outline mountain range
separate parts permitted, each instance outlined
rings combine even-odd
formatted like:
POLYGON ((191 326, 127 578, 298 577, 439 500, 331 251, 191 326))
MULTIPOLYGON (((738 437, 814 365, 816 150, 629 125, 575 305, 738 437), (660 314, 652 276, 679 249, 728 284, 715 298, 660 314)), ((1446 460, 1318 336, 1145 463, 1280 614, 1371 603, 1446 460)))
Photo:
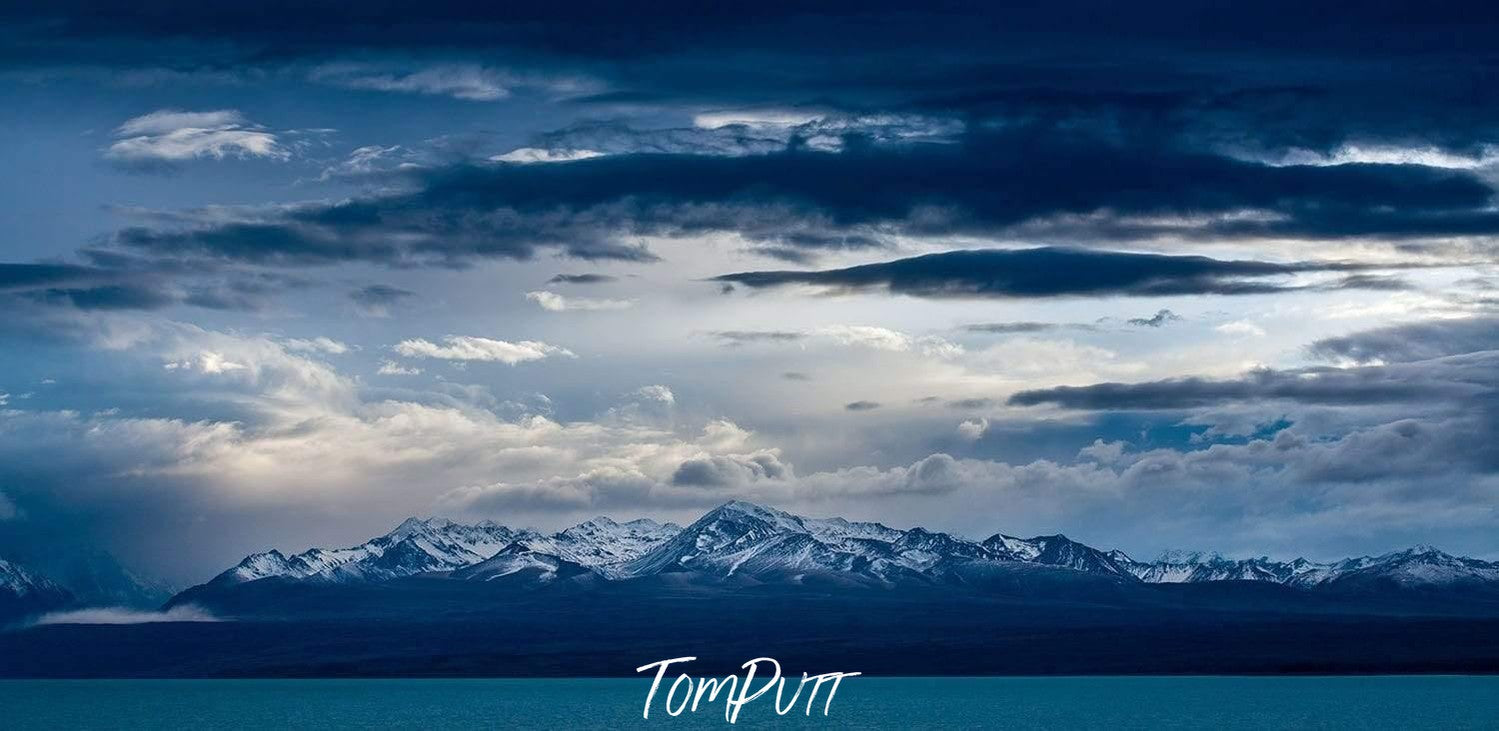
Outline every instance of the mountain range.
MULTIPOLYGON (((737 500, 717 507, 685 527, 646 519, 621 522, 602 517, 550 534, 488 522, 466 524, 440 518, 406 519, 392 531, 355 546, 255 554, 159 606, 168 612, 139 624, 15 623, 0 633, 0 677, 627 676, 644 661, 690 655, 715 672, 732 672, 746 658, 768 654, 796 667, 846 667, 881 674, 1466 673, 1499 671, 1499 565, 1426 547, 1336 561, 1233 559, 1214 554, 1170 552, 1148 562, 1056 535, 1022 538, 1000 533, 978 540, 920 528, 899 529, 878 523, 801 516, 737 500)), ((85 604, 43 573, 5 562, 0 565, 0 612, 30 613, 85 604)))
POLYGON ((804 517, 748 502, 733 501, 713 509, 687 527, 643 519, 620 523, 603 516, 551 535, 488 522, 467 525, 440 518, 406 520, 394 530, 355 547, 336 549, 315 548, 289 557, 275 550, 252 555, 209 581, 174 598, 172 604, 206 600, 240 585, 268 579, 318 584, 357 584, 422 576, 464 581, 508 581, 543 585, 557 581, 617 582, 672 575, 739 583, 863 587, 940 586, 981 588, 1021 572, 1045 572, 1054 580, 1100 580, 1123 585, 1261 582, 1317 591, 1378 587, 1394 589, 1474 589, 1499 591, 1499 563, 1454 556, 1425 545, 1387 554, 1326 562, 1226 558, 1216 554, 1169 552, 1153 561, 1137 561, 1119 550, 1106 551, 1057 535, 1020 538, 998 533, 979 541, 917 527, 902 531, 879 523, 804 517))

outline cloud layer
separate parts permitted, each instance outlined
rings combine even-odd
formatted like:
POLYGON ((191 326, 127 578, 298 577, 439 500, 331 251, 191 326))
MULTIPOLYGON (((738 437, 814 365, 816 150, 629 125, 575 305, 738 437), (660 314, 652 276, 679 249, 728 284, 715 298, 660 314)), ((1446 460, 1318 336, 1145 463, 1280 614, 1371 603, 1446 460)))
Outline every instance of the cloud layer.
MULTIPOLYGON (((1377 266, 1350 262, 1277 262, 1215 259, 1199 256, 1178 256, 1075 249, 1035 248, 1015 250, 999 249, 946 252, 834 270, 811 271, 758 271, 720 275, 714 280, 757 288, 808 285, 848 292, 878 291, 922 297, 983 298, 1039 298, 1073 296, 1158 296, 1212 294, 1227 295, 1264 294, 1296 290, 1312 285, 1288 283, 1287 278, 1297 274, 1359 271, 1377 266)), ((1360 281, 1333 282, 1332 287, 1362 288, 1360 281)), ((1142 318, 1137 324, 1156 324, 1142 318)))

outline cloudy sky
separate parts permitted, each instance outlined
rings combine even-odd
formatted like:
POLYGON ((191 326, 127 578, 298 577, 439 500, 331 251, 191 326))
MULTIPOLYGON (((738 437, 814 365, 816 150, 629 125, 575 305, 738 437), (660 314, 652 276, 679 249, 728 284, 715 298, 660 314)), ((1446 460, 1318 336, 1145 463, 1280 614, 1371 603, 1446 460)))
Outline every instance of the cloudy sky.
POLYGON ((758 2, 750 15, 687 4, 570 3, 526 10, 458 3, 184 3, 155 1, 0 10, 0 548, 66 542, 109 550, 140 570, 180 582, 201 580, 253 550, 356 543, 415 513, 555 528, 598 514, 687 519, 728 498, 975 535, 1058 533, 1147 557, 1171 547, 1326 559, 1427 543, 1476 556, 1499 557, 1499 208, 1499 61, 1487 12, 1445 3, 1366 3, 1356 14, 1274 1, 1231 12, 1185 3, 1052 2, 1001 11, 985 3, 859 4, 847 11, 758 2))

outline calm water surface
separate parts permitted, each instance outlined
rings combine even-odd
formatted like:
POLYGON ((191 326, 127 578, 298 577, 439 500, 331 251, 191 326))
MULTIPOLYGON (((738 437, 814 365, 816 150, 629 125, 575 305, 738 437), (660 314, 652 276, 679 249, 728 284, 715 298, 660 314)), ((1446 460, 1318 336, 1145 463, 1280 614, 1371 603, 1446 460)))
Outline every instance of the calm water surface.
MULTIPOLYGON (((735 728, 863 728, 1298 729, 1412 729, 1499 728, 1499 677, 1432 677, 1236 678, 851 678, 844 682, 826 718, 817 702, 813 716, 775 716, 768 695, 746 706, 735 728)), ((726 728, 721 705, 673 718, 661 711, 659 697, 648 721, 640 717, 649 679, 453 680, 0 681, 0 729, 440 729, 513 729, 726 728)))

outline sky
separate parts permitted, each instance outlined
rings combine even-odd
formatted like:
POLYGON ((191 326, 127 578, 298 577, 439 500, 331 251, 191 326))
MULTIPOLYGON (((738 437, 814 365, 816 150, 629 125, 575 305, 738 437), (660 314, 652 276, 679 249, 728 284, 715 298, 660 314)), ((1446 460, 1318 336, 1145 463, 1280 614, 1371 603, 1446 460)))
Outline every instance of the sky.
POLYGON ((1458 3, 1248 4, 1060 2, 839 4, 561 3, 531 9, 455 2, 228 4, 69 2, 0 9, 0 551, 68 544, 110 551, 137 570, 178 583, 201 581, 253 551, 356 544, 415 514, 557 529, 600 514, 685 521, 728 499, 982 537, 1057 533, 1147 559, 1172 547, 1317 560, 1430 544, 1476 557, 1499 557, 1499 209, 1499 66, 1491 7, 1458 3))

